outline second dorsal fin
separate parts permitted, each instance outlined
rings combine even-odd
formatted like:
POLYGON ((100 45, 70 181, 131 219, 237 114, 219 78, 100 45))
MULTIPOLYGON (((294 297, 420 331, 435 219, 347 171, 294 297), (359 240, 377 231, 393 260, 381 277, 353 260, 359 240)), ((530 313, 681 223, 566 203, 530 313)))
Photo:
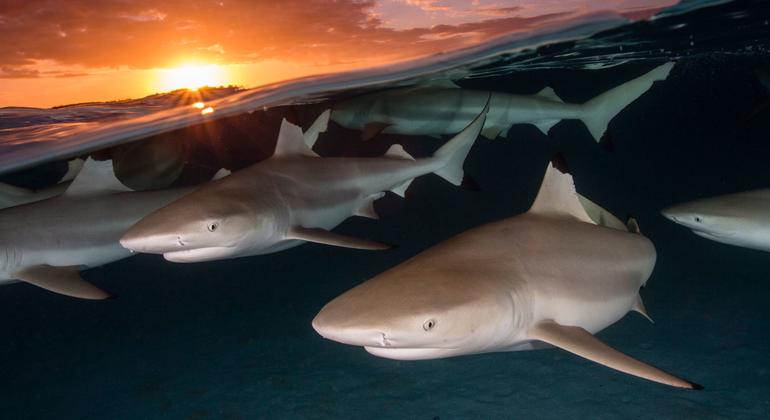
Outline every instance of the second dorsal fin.
POLYGON ((120 182, 116 177, 114 172, 112 160, 97 161, 90 157, 84 163, 81 170, 71 183, 64 195, 71 196, 98 194, 133 191, 120 182))
POLYGON ((300 127, 289 122, 284 118, 281 124, 275 149, 274 156, 305 156, 318 157, 318 155, 307 145, 301 128, 300 127))
POLYGON ((578 220, 594 224, 593 220, 589 217, 580 201, 574 185, 573 179, 571 175, 559 171, 553 164, 549 164, 546 171, 539 191, 536 198, 529 211, 531 213, 568 217, 574 218, 578 220))
POLYGON ((541 90, 534 95, 536 96, 556 102, 563 103, 563 101, 555 92, 552 87, 546 87, 541 90))

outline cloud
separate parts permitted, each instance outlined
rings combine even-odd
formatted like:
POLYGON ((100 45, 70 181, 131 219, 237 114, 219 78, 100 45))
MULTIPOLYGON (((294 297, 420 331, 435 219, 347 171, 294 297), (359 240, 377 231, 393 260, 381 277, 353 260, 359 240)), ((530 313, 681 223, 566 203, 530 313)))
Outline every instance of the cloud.
MULTIPOLYGON (((451 24, 402 29, 390 28, 373 10, 378 3, 374 0, 300 0, 258 1, 238 0, 212 1, 170 0, 163 2, 152 0, 70 0, 58 2, 47 0, 3 0, 0 10, 0 39, 14 41, 0 43, 0 77, 44 77, 33 68, 41 61, 54 62, 63 67, 92 68, 114 67, 147 68, 170 66, 183 61, 198 61, 218 63, 244 63, 270 59, 316 64, 379 62, 413 57, 466 46, 502 34, 535 28, 574 15, 569 3, 582 4, 586 0, 565 0, 564 9, 541 14, 515 15, 523 4, 530 10, 538 4, 535 0, 506 2, 502 5, 486 5, 473 9, 480 17, 477 21, 451 24)), ((470 4, 463 1, 464 7, 450 0, 406 0, 414 5, 436 11, 452 10, 467 13, 470 4)), ((658 0, 670 4, 673 0, 658 0)))

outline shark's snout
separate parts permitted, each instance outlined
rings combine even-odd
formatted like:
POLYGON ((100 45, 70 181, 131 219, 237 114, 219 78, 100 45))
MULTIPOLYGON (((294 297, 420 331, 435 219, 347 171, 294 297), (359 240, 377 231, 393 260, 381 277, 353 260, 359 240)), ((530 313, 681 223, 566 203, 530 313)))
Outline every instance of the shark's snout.
POLYGON ((667 219, 671 221, 676 222, 677 220, 675 213, 671 208, 666 208, 661 211, 661 215, 667 219))
POLYGON ((316 316, 312 322, 313 328, 323 337, 330 340, 345 344, 357 346, 380 347, 390 347, 395 344, 388 334, 377 329, 360 327, 351 325, 344 325, 344 323, 334 321, 325 315, 323 311, 316 316))
POLYGON ((178 251, 188 246, 188 242, 181 235, 175 234, 163 234, 147 232, 140 228, 132 228, 124 234, 120 241, 121 246, 132 251, 146 253, 155 253, 160 254, 168 252, 178 251))

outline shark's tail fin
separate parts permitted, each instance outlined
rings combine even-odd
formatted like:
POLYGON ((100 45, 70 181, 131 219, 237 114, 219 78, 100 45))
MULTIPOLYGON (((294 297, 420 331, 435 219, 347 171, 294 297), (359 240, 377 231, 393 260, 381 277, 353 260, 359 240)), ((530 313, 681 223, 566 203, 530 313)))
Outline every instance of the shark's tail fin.
POLYGON ((434 158, 438 159, 442 161, 442 165, 435 173, 455 185, 461 185, 464 177, 463 166, 466 157, 480 133, 484 125, 489 107, 489 97, 485 106, 481 112, 472 122, 434 153, 434 158))
POLYGON ((623 109, 643 94, 652 86, 653 82, 666 79, 669 73, 674 66, 674 62, 668 62, 637 78, 620 85, 586 102, 583 106, 582 120, 596 141, 600 141, 610 121, 623 109))

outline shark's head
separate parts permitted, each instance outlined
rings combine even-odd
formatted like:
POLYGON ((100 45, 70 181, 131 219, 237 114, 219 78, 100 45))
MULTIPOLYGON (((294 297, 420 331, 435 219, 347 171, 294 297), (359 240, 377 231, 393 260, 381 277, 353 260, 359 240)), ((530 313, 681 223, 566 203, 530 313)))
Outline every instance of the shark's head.
POLYGON ((490 290, 482 284, 471 284, 458 277, 446 272, 433 272, 422 270, 414 276, 396 268, 364 283, 341 295, 324 306, 312 322, 315 330, 325 338, 346 344, 364 347, 371 354, 387 358, 405 360, 428 359, 480 352, 510 338, 515 318, 511 295, 490 290))
POLYGON ((709 198, 676 205, 663 210, 662 215, 672 221, 690 229, 698 236, 724 243, 738 244, 742 241, 750 239, 753 230, 761 227, 761 215, 757 213, 765 206, 756 204, 756 200, 761 198, 753 194, 739 194, 709 198))
POLYGON ((162 254, 166 260, 177 262, 197 262, 236 257, 245 250, 267 241, 274 232, 272 219, 269 214, 248 206, 241 200, 234 199, 224 194, 207 195, 192 193, 146 216, 128 230, 120 240, 121 246, 136 252, 162 254))

